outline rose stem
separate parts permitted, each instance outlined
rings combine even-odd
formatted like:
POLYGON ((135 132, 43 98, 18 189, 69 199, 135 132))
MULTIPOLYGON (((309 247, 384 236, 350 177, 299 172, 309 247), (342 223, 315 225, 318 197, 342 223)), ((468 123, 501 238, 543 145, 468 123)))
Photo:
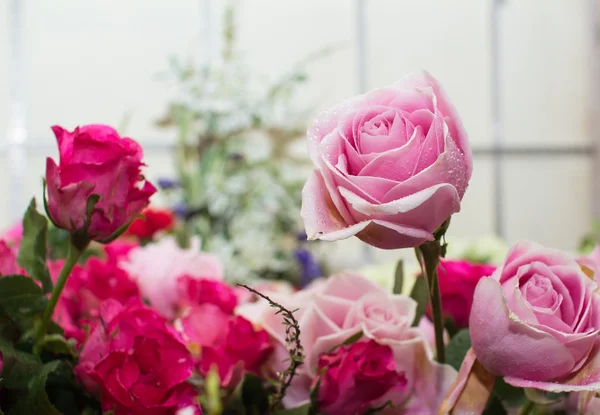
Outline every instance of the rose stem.
POLYGON ((445 363, 445 349, 443 337, 443 330, 442 307, 440 290, 437 271, 437 267, 440 261, 441 249, 440 241, 436 237, 436 240, 424 243, 417 249, 420 251, 423 261, 423 265, 424 277, 426 278, 434 325, 436 350, 436 358, 438 362, 445 363))
POLYGON ((423 272, 425 280, 427 284, 433 319, 435 336, 436 350, 436 358, 438 362, 445 363, 445 348, 443 336, 444 330, 442 315, 442 305, 437 268, 440 262, 440 258, 445 256, 446 244, 442 245, 441 242, 449 226, 451 218, 449 217, 433 234, 435 240, 426 242, 415 249, 416 255, 423 272))
POLYGON ((61 270, 57 281, 52 291, 51 296, 43 314, 42 319, 35 333, 35 344, 33 352, 37 355, 40 351, 41 341, 42 341, 48 325, 61 294, 68 279, 81 254, 85 248, 85 246, 81 249, 76 247, 71 240, 68 246, 68 252, 63 266, 61 270))

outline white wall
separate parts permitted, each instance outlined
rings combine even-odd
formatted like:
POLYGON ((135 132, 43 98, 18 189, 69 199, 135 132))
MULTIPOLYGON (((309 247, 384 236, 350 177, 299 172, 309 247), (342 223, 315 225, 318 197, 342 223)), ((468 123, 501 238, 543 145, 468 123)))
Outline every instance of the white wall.
MULTIPOLYGON (((80 123, 101 122, 118 126, 129 112, 132 116, 125 133, 142 141, 169 140, 168 134, 152 126, 167 102, 170 91, 156 76, 167 68, 168 56, 198 56, 202 46, 199 41, 201 30, 200 0, 53 0, 21 0, 25 8, 25 30, 27 126, 30 140, 42 140, 52 147, 53 139, 49 127, 55 123, 71 128, 80 123)), ((591 138, 589 127, 590 71, 592 43, 587 0, 507 0, 502 16, 503 98, 506 143, 519 146, 587 144, 591 138)), ((368 87, 389 84, 409 72, 425 67, 444 83, 464 119, 474 146, 491 146, 490 0, 368 0, 367 5, 368 87)), ((327 45, 343 45, 336 53, 311 65, 312 83, 304 89, 299 101, 324 107, 357 92, 355 0, 240 0, 240 50, 251 64, 275 76, 303 57, 327 45)), ((505 163, 505 209, 508 239, 527 238, 571 250, 591 222, 591 163, 587 158, 557 157, 540 159, 510 158, 505 163)), ((451 233, 466 237, 493 232, 492 165, 489 156, 476 159, 474 175, 461 213, 455 217, 451 233)), ((0 5, 0 91, 7 91, 8 28, 8 0, 0 5)), ((42 153, 30 158, 24 187, 27 198, 38 190, 44 167, 42 153)), ((172 169, 169 155, 147 151, 151 177, 167 174, 172 169)), ((6 168, 0 176, 0 227, 9 224, 9 195, 6 168)), ((7 130, 8 94, 0 94, 0 133, 7 130)), ((0 163, 6 167, 6 157, 0 156, 0 163)))

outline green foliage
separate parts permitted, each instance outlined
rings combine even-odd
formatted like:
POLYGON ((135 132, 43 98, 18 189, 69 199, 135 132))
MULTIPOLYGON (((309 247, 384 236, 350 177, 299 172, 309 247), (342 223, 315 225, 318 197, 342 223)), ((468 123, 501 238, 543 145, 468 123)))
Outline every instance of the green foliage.
POLYGON ((272 414, 275 415, 308 415, 310 414, 310 410, 311 404, 307 404, 302 406, 294 408, 281 410, 274 413, 272 414))
POLYGON ((241 386, 240 395, 245 411, 245 415, 260 415, 268 413, 269 409, 269 398, 267 392, 261 379, 251 374, 247 373, 245 376, 241 386))
POLYGON ((457 370, 459 370, 463 360, 467 352, 471 346, 470 334, 468 329, 462 329, 452 338, 446 349, 447 363, 457 370))
POLYGON ((52 289, 52 283, 46 262, 47 258, 47 242, 48 222, 46 218, 37 211, 36 206, 35 197, 31 201, 23 219, 23 238, 21 242, 18 258, 18 262, 27 272, 31 277, 41 282, 43 286, 44 292, 49 293, 52 289))
POLYGON ((493 392, 493 396, 497 397, 501 401, 509 408, 516 408, 522 406, 527 400, 524 389, 515 387, 506 383, 501 377, 498 377, 494 386, 493 392))
POLYGON ((32 316, 41 312, 45 307, 47 303, 47 299, 42 290, 33 280, 27 277, 19 275, 13 275, 0 278, 0 313, 14 321, 18 321, 24 317, 32 316))
POLYGON ((402 294, 403 290, 404 282, 404 265, 402 260, 399 260, 396 266, 394 277, 394 281, 393 292, 395 294, 402 294))
POLYGON ((0 350, 3 359, 2 378, 2 388, 21 390, 27 389, 30 381, 42 369, 42 363, 40 359, 32 354, 17 350, 10 344, 0 339, 0 350))
POLYGON ((417 305, 415 319, 413 322, 413 326, 417 326, 422 316, 424 315, 428 305, 429 299, 427 283, 425 277, 417 277, 411 291, 410 296, 412 298, 417 302, 417 305))
POLYGON ((340 344, 333 346, 328 352, 328 353, 332 353, 338 349, 339 347, 351 345, 355 343, 360 340, 363 336, 363 332, 362 330, 358 332, 349 337, 343 342, 340 344))

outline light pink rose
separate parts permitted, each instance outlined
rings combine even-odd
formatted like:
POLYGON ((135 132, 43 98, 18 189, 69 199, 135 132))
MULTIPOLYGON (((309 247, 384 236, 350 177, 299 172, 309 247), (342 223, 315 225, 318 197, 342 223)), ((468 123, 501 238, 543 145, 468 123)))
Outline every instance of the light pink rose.
MULTIPOLYGON (((304 347, 305 361, 284 400, 285 407, 296 407, 308 402, 310 388, 316 376, 319 358, 361 330, 365 339, 375 340, 378 344, 389 346, 392 350, 397 371, 405 376, 407 383, 405 389, 385 394, 377 403, 383 404, 389 400, 402 407, 387 413, 418 414, 435 413, 457 372, 449 366, 433 362, 431 350, 420 329, 410 326, 415 319, 416 303, 411 298, 401 295, 394 295, 363 277, 347 273, 341 273, 314 284, 310 288, 291 295, 273 294, 274 300, 290 309, 300 308, 295 314, 301 329, 301 342, 304 347)), ((275 344, 275 356, 271 361, 271 371, 279 372, 286 368, 285 330, 280 315, 275 315, 273 308, 265 308, 256 323, 269 332, 275 344)))
POLYGON ((520 242, 510 250, 504 264, 490 277, 481 279, 476 288, 470 319, 470 331, 473 350, 480 363, 491 372, 504 377, 506 382, 514 386, 532 388, 554 392, 587 390, 600 391, 600 344, 598 335, 600 331, 600 295, 597 284, 585 274, 575 260, 560 251, 543 247, 530 242, 520 242))
POLYGON ((143 151, 140 145, 130 138, 122 137, 111 127, 104 125, 85 125, 70 132, 58 126, 51 127, 58 143, 59 157, 59 165, 51 158, 47 158, 46 174, 48 213, 54 223, 59 227, 73 233, 81 231, 86 222, 88 197, 95 194, 100 197, 91 214, 90 221, 85 230, 87 238, 101 242, 109 240, 114 234, 133 220, 149 202, 149 197, 156 192, 155 187, 142 176, 141 172, 143 151))
POLYGON ((223 280, 223 266, 217 257, 200 251, 200 241, 194 238, 189 249, 181 249, 173 237, 165 237, 159 241, 142 247, 135 248, 129 253, 128 258, 119 264, 137 283, 142 296, 149 301, 154 308, 167 318, 174 318, 181 299, 177 282, 179 277, 185 275, 200 279, 200 278, 219 280, 223 280))
POLYGON ((355 235, 363 241, 380 248, 391 249, 417 246, 433 238, 432 233, 451 215, 460 210, 460 204, 472 172, 472 159, 466 132, 458 115, 440 84, 427 72, 409 75, 394 85, 352 98, 321 114, 308 131, 309 152, 316 169, 305 185, 302 195, 302 215, 308 239, 339 240, 355 235))

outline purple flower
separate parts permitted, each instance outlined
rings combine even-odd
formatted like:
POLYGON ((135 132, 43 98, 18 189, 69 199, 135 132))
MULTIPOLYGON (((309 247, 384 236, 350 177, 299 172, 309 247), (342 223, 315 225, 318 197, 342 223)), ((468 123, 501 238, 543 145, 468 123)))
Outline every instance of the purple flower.
POLYGON ((175 179, 163 178, 159 178, 157 182, 158 185, 161 189, 166 190, 174 189, 180 187, 180 183, 179 181, 175 179))
POLYGON ((321 267, 317 261, 312 253, 308 249, 304 248, 298 248, 295 252, 295 256, 301 268, 300 286, 304 287, 311 283, 314 280, 322 276, 323 274, 321 267))

